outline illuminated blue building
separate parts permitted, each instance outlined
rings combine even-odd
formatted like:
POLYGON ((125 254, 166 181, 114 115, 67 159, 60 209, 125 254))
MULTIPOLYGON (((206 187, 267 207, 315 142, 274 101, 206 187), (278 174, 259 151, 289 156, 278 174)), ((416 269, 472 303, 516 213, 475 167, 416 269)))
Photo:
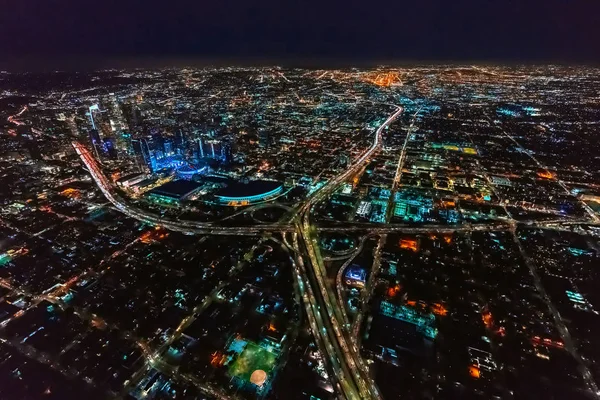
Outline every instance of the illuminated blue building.
POLYGON ((358 265, 354 264, 347 268, 345 273, 346 283, 349 285, 354 285, 358 286, 363 287, 366 281, 366 270, 358 265))
POLYGON ((187 164, 178 156, 166 156, 163 154, 152 153, 151 155, 157 154, 156 161, 156 165, 154 170, 167 169, 177 169, 185 166, 187 164))
POLYGON ((267 200, 281 193, 283 189, 283 185, 279 182, 275 181, 258 180, 247 182, 249 183, 238 182, 231 184, 220 190, 215 195, 219 202, 230 205, 245 205, 256 202, 267 200))
POLYGON ((102 141, 98 130, 94 128, 89 131, 89 136, 91 144, 97 158, 98 157, 99 158, 102 151, 102 141))
POLYGON ((149 146, 146 139, 138 139, 132 140, 133 151, 140 167, 150 170, 152 173, 156 168, 156 159, 151 155, 149 146))
POLYGON ((90 118, 91 125, 93 130, 97 130, 96 124, 93 117, 94 111, 100 111, 99 108, 98 104, 94 104, 88 108, 88 114, 90 118))

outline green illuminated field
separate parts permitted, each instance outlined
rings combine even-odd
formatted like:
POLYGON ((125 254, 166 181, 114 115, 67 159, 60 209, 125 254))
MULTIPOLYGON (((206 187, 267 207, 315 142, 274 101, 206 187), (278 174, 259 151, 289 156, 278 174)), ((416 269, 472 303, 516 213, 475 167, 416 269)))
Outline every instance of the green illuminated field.
POLYGON ((234 376, 246 381, 249 381, 251 374, 256 370, 263 370, 269 375, 275 363, 276 355, 266 350, 251 342, 248 342, 247 346, 231 366, 229 369, 229 375, 234 376))

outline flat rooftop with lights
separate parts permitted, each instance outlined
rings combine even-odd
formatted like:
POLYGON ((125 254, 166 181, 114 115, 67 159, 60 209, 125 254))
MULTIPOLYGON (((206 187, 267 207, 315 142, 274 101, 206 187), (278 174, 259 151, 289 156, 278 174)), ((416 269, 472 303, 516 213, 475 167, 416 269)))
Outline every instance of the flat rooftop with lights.
POLYGON ((171 181, 164 184, 149 191, 149 196, 169 201, 180 201, 184 200, 201 188, 201 185, 195 182, 186 180, 177 180, 175 181, 171 181))

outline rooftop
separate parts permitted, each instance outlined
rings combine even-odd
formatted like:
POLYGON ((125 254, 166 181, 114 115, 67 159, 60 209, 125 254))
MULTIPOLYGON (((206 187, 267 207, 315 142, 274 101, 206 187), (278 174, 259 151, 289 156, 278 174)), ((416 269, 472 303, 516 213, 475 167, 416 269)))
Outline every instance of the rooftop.
POLYGON ((171 181, 164 184, 149 191, 150 194, 182 199, 200 187, 201 185, 195 182, 186 180, 178 180, 174 181, 171 181))
POLYGON ((231 184, 224 188, 219 190, 216 194, 218 197, 235 198, 241 198, 265 195, 267 195, 281 188, 282 184, 276 181, 257 180, 246 183, 236 182, 231 184))

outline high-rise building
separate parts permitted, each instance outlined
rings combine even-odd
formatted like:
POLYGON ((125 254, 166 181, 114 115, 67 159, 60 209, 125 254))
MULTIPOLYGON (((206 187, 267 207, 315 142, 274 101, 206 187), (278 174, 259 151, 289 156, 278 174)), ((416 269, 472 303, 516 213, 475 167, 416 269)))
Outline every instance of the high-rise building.
POLYGON ((118 158, 118 152, 116 146, 116 140, 112 137, 110 138, 106 138, 103 142, 103 149, 105 153, 110 159, 114 160, 118 158))
POLYGON ((180 129, 176 131, 175 136, 175 151, 179 154, 183 154, 185 151, 187 145, 186 141, 186 137, 181 129, 180 129))
POLYGON ((214 159, 220 158, 219 157, 220 153, 219 148, 220 150, 220 142, 213 140, 212 140, 209 142, 208 143, 210 147, 210 157, 214 159))
POLYGON ((164 142, 164 150, 165 156, 171 155, 174 153, 173 148, 173 141, 169 139, 166 139, 164 142))
POLYGON ((230 164, 233 160, 233 153, 232 144, 229 142, 223 142, 222 146, 221 147, 221 160, 226 164, 230 164))
POLYGON ((94 151, 97 158, 100 158, 100 154, 103 152, 102 145, 102 140, 100 136, 99 131, 96 129, 91 129, 89 132, 89 137, 92 148, 94 151))
POLYGON ((91 129, 89 132, 89 136, 91 144, 94 145, 101 144, 102 141, 100 136, 98 130, 94 129, 91 129))
POLYGON ((94 111, 99 111, 99 107, 98 104, 93 104, 95 105, 90 106, 88 110, 88 114, 90 119, 91 126, 93 130, 97 130, 96 123, 94 117, 94 111))
POLYGON ((216 159, 220 158, 221 153, 220 152, 221 150, 220 141, 214 140, 205 140, 202 138, 198 138, 198 158, 202 159, 205 158, 209 158, 216 159))
POLYGON ((39 144, 36 138, 32 136, 29 136, 25 138, 25 145, 32 160, 39 161, 43 159, 43 158, 39 144))
POLYGON ((153 172, 156 167, 156 162, 150 151, 147 140, 143 138, 132 140, 133 151, 137 160, 138 164, 142 169, 147 170, 153 172))
POLYGON ((158 130, 152 130, 155 131, 151 133, 151 136, 152 148, 156 150, 162 154, 163 153, 164 153, 165 140, 161 134, 158 130))
POLYGON ((126 130, 126 122, 121 108, 118 100, 115 94, 111 93, 107 102, 108 106, 107 112, 113 132, 118 132, 126 130))
POLYGON ((121 139, 123 140, 124 144, 124 149, 127 154, 132 155, 133 155, 132 138, 131 134, 124 131, 121 135, 121 139))
POLYGON ((112 135, 115 139, 115 149, 124 153, 128 151, 128 147, 129 145, 127 137, 125 135, 129 130, 122 110, 119 102, 115 94, 111 93, 107 101, 107 115, 111 130, 112 135))
POLYGON ((109 137, 112 133, 112 130, 109 119, 105 118, 104 112, 100 109, 98 104, 95 104, 89 107, 88 112, 92 129, 97 130, 101 138, 109 137))
POLYGON ((204 150, 203 139, 201 138, 197 138, 197 157, 200 159, 204 158, 204 150))
POLYGON ((224 143, 223 141, 213 139, 205 140, 202 138, 198 138, 198 159, 209 158, 218 160, 223 159, 225 153, 223 149, 224 143))

